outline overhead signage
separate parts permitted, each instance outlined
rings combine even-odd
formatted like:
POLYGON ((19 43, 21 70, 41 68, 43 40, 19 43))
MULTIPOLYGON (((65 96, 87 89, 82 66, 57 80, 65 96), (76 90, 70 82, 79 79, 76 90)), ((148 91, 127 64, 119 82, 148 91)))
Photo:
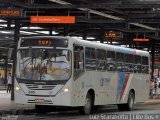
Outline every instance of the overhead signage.
POLYGON ((74 24, 75 22, 75 16, 31 16, 30 19, 30 23, 49 23, 64 24, 74 24))
POLYGON ((3 17, 21 17, 22 16, 21 11, 22 10, 16 9, 0 9, 0 16, 3 17))
POLYGON ((105 38, 112 39, 119 39, 123 38, 123 36, 122 32, 118 32, 110 31, 105 34, 105 38))
POLYGON ((150 40, 147 38, 134 38, 133 41, 138 42, 148 42, 150 40))

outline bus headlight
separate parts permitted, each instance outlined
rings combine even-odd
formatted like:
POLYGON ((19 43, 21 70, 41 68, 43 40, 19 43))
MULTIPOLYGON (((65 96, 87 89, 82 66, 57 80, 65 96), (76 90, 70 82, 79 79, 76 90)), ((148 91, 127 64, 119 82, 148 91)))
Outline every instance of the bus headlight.
POLYGON ((62 91, 65 93, 69 92, 69 90, 70 89, 66 88, 62 91))
POLYGON ((17 84, 15 86, 15 90, 18 92, 22 91, 21 90, 20 86, 17 84))

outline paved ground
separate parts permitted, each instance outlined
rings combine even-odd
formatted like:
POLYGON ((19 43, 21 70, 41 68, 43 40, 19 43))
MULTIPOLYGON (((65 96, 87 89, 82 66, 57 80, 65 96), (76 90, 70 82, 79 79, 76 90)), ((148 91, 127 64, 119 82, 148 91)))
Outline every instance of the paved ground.
POLYGON ((6 87, 4 85, 0 85, 0 90, 6 90, 6 87))
POLYGON ((101 109, 99 109, 96 113, 89 115, 80 115, 78 111, 74 110, 75 111, 62 111, 52 112, 44 114, 37 114, 33 112, 34 113, 20 114, 2 114, 2 116, 0 116, 0 118, 4 118, 2 120, 6 120, 5 118, 12 118, 12 120, 160 120, 160 104, 150 104, 146 103, 144 104, 136 104, 134 110, 132 111, 118 111, 117 107, 114 105, 110 105, 106 106, 101 109))
POLYGON ((18 111, 29 110, 33 110, 34 108, 34 106, 29 105, 15 104, 14 101, 11 101, 10 97, 11 99, 11 94, 6 92, 6 90, 4 91, 5 90, 1 91, 0 92, 0 114, 5 113, 18 112, 16 111, 20 112, 18 111))

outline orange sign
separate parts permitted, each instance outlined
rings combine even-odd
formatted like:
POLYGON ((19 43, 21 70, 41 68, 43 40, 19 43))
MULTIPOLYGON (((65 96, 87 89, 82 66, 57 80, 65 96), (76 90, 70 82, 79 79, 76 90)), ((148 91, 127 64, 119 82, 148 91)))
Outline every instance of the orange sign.
POLYGON ((70 24, 74 24, 75 22, 75 16, 31 16, 30 19, 30 23, 61 23, 70 24))
POLYGON ((14 10, 10 9, 1 9, 0 11, 0 15, 6 17, 20 17, 21 15, 21 11, 20 10, 16 10, 12 9, 14 10))
POLYGON ((134 38, 133 41, 138 42, 148 42, 150 40, 147 38, 134 38))
POLYGON ((107 32, 105 35, 106 38, 113 39, 118 39, 122 38, 122 33, 120 32, 107 32))

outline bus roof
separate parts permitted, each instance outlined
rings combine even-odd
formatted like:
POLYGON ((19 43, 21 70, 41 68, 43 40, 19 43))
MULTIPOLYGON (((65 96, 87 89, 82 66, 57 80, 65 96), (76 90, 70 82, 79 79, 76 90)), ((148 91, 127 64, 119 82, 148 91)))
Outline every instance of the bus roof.
POLYGON ((86 47, 91 47, 99 49, 102 49, 111 51, 120 52, 128 54, 142 55, 149 56, 149 52, 135 49, 129 48, 124 47, 120 46, 111 45, 102 43, 98 43, 85 40, 83 40, 75 38, 69 38, 72 39, 73 42, 79 45, 82 45, 86 47))

